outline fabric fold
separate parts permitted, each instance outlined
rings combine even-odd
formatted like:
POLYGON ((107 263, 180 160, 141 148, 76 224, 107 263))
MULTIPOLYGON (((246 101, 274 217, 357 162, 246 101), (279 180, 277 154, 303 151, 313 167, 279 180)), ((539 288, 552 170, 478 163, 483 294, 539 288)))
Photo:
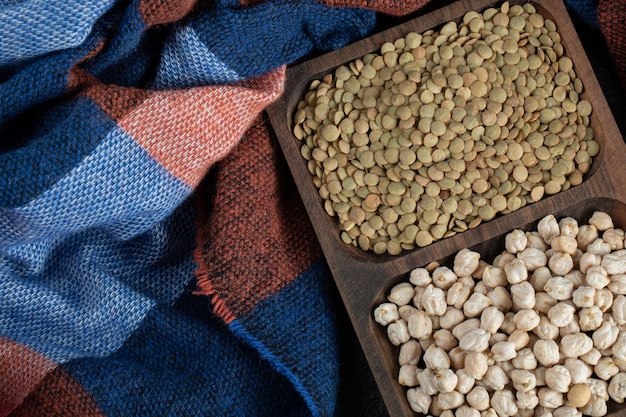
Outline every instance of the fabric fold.
MULTIPOLYGON (((243 416, 332 417, 385 415, 371 380, 360 377, 368 372, 363 356, 352 352, 358 348, 305 209, 262 110, 284 93, 286 66, 364 38, 385 23, 436 5, 431 0, 120 0, 86 1, 0 0, 0 416, 243 416), (355 379, 368 401, 379 405, 371 408, 349 389, 355 379), (345 363, 357 359, 360 372, 345 363)), ((593 26, 595 15, 623 83, 625 55, 620 24, 625 9, 619 0, 565 0, 571 10, 593 26)))
MULTIPOLYGON (((0 4, 0 28, 16 32, 0 40, 0 165, 0 336, 33 354, 21 356, 32 365, 33 378, 20 385, 0 385, 0 398, 11 399, 3 415, 17 406, 16 413, 50 415, 48 398, 76 395, 58 411, 124 416, 139 410, 161 415, 165 403, 155 402, 145 411, 143 393, 132 388, 140 377, 146 345, 153 342, 146 332, 155 318, 184 320, 185 313, 173 312, 174 304, 207 298, 197 291, 189 299, 185 289, 194 284, 199 265, 193 257, 198 231, 196 200, 201 182, 215 165, 230 154, 265 107, 283 93, 286 64, 314 51, 330 50, 366 35, 375 25, 375 13, 363 10, 333 9, 311 0, 302 3, 278 0, 245 8, 233 2, 202 3, 141 0, 76 4, 56 1, 44 4, 35 0, 0 4), (129 390, 128 402, 114 403, 125 390, 129 390), (50 365, 37 374, 37 360, 41 359, 50 365), (245 55, 262 57, 251 66, 245 55), (19 22, 15 10, 29 10, 19 22), (18 39, 27 22, 31 33, 18 39), (41 20, 28 17, 40 11, 41 20)), ((274 340, 285 340, 283 331, 254 332, 243 317, 268 296, 290 285, 320 253, 294 262, 291 254, 280 257, 288 266, 264 272, 267 280, 257 285, 257 290, 276 278, 282 282, 256 297, 221 280, 214 299, 230 298, 234 316, 214 316, 207 304, 203 313, 224 323, 244 323, 249 339, 234 327, 227 332, 240 334, 235 345, 228 343, 224 331, 209 330, 198 341, 216 338, 210 356, 190 358, 190 363, 206 361, 208 368, 216 367, 218 351, 229 356, 229 348, 254 351, 274 340)), ((336 384, 331 383, 323 398, 309 397, 292 365, 280 365, 288 358, 274 346, 258 353, 264 379, 272 372, 280 383, 257 392, 267 404, 284 395, 277 404, 292 415, 331 413, 336 384)), ((196 415, 230 415, 229 409, 254 413, 254 402, 242 407, 227 403, 217 405, 218 397, 207 399, 208 409, 199 408, 196 415)), ((186 334, 179 334, 180 340, 170 339, 163 353, 184 350, 186 334)), ((180 406, 192 408, 199 392, 190 391, 177 401, 180 406)), ((256 367, 235 354, 232 365, 251 373, 256 367)), ((320 334, 334 332, 333 321, 327 318, 318 323, 320 334)), ((0 376, 16 372, 9 361, 0 361, 0 376)), ((332 342, 320 352, 333 364, 332 342)), ((335 365, 322 378, 338 379, 335 365)), ((254 186, 245 196, 264 199, 254 186)), ((280 241, 287 223, 273 231, 280 241)), ((265 157, 273 157, 277 149, 267 146, 265 157)), ((167 395, 178 395, 165 379, 167 395)), ((160 371, 167 365, 184 367, 164 359, 160 371)), ((312 239, 309 234, 299 245, 307 245, 312 239)), ((192 323, 193 335, 202 330, 192 323)), ((267 415, 268 410, 257 410, 257 415, 267 415)), ((18 358, 13 348, 7 355, 18 358)))

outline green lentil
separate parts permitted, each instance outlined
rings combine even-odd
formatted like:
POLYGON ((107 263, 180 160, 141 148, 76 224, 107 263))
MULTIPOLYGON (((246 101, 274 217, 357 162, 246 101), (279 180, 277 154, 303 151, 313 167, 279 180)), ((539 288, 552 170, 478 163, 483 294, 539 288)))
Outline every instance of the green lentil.
POLYGON ((506 1, 500 8, 488 8, 484 13, 468 12, 459 24, 451 22, 437 30, 415 33, 384 43, 380 50, 338 67, 322 79, 313 81, 294 112, 293 135, 302 143, 300 150, 329 215, 337 217, 343 241, 363 250, 396 255, 416 247, 422 247, 492 219, 498 213, 509 213, 544 197, 580 184, 601 149, 589 125, 592 113, 591 102, 585 98, 583 82, 577 76, 572 60, 566 55, 554 22, 538 13, 531 4, 509 6, 506 1))

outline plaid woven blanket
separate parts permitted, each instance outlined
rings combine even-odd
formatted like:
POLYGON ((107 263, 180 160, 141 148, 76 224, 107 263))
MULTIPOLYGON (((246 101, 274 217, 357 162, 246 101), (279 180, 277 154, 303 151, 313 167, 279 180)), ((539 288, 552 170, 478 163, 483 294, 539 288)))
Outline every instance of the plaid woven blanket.
MULTIPOLYGON (((226 0, 0 0, 0 416, 308 416, 379 415, 383 412, 368 378, 349 384, 365 365, 350 366, 358 349, 349 332, 332 280, 283 160, 261 115, 264 108, 283 93, 286 65, 307 56, 340 47, 374 31, 377 17, 418 13, 428 0, 272 0, 261 2, 226 0)), ((570 0, 568 6, 590 26, 601 29, 622 79, 626 80, 623 24, 626 7, 620 0, 570 0)))

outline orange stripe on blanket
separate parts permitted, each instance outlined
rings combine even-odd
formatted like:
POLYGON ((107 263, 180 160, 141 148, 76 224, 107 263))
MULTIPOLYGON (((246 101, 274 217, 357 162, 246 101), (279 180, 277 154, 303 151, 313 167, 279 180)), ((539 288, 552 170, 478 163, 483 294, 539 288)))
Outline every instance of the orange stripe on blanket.
POLYGON ((47 374, 57 366, 55 363, 26 346, 5 338, 0 338, 0 417, 7 417, 14 409, 20 405, 30 392, 34 390, 47 374))
POLYGON ((317 259, 322 256, 314 232, 282 156, 260 116, 234 150, 213 168, 210 178, 199 187, 196 193, 205 214, 198 221, 198 248, 195 254, 195 259, 199 266, 197 273, 197 293, 211 297, 214 312, 227 324, 245 315, 265 299, 277 293, 290 284, 317 259))
POLYGON ((192 10, 196 3, 196 0, 142 0, 139 5, 139 9, 145 23, 149 27, 154 25, 171 23, 179 20, 186 16, 192 10))
POLYGON ((95 48, 73 66, 70 70, 68 76, 68 94, 72 96, 84 96, 89 98, 95 102, 98 106, 114 120, 118 120, 122 118, 140 104, 153 93, 151 91, 131 87, 127 87, 113 84, 104 84, 99 79, 88 72, 83 68, 84 64, 96 56, 107 46, 107 40, 102 40, 97 44, 95 48))
POLYGON ((228 154, 243 135, 256 116, 283 92, 286 68, 282 67, 261 77, 226 86, 199 87, 183 90, 156 92, 148 98, 119 122, 120 127, 128 133, 157 161, 177 177, 191 187, 195 187, 204 176, 209 167, 228 154))
POLYGON ((109 116, 116 121, 121 119, 142 103, 155 92, 152 91, 103 83, 93 76, 79 67, 75 67, 70 72, 69 86, 71 92, 87 97, 92 100, 109 116))

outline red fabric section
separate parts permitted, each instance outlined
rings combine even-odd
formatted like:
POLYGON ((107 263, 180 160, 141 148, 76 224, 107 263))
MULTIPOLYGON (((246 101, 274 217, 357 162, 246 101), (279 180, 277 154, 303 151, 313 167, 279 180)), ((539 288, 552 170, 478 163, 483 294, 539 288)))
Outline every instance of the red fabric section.
POLYGON ((599 0, 597 12, 599 24, 608 46, 609 52, 612 58, 623 89, 626 91, 626 38, 624 30, 626 23, 626 2, 623 0, 599 0))
MULTIPOLYGON (((419 9, 432 2, 432 0, 359 0, 322 0, 321 2, 330 6, 341 7, 355 7, 373 10, 392 15, 399 16, 406 15, 419 9)), ((443 2, 439 1, 436 5, 440 6, 445 5, 439 3, 449 3, 450 1, 443 2)))
POLYGON ((80 68, 71 69, 69 84, 71 90, 91 99, 110 116, 113 120, 118 121, 123 118, 134 109, 142 104, 153 92, 146 90, 115 85, 109 85, 101 83, 98 79, 80 68))
POLYGON ((57 366, 54 362, 42 356, 28 347, 5 338, 0 338, 0 417, 5 417, 23 401, 27 393, 33 390, 50 371, 57 366))
POLYGON ((213 173, 198 191, 204 200, 206 217, 201 221, 199 241, 203 244, 199 255, 201 267, 198 279, 198 292, 212 297, 215 310, 227 323, 244 315, 265 298, 276 293, 291 282, 315 260, 321 256, 321 251, 316 242, 313 230, 277 144, 271 138, 264 121, 257 119, 253 126, 235 149, 214 167, 213 173))
POLYGON ((192 10, 196 3, 196 0, 142 0, 139 6, 140 12, 147 26, 151 26, 161 24, 165 24, 177 21, 183 18, 192 10))
POLYGON ((158 162, 173 174, 191 187, 197 186, 209 167, 226 155, 243 135, 256 116, 283 92, 286 68, 282 67, 263 76, 227 86, 201 87, 171 91, 155 92, 119 122, 120 127, 128 133, 158 162))
POLYGON ((56 368, 55 370, 48 374, 41 384, 33 391, 28 396, 22 405, 15 410, 10 416, 15 417, 104 417, 91 397, 84 390, 81 385, 68 374, 60 368, 56 368))
POLYGON ((110 116, 113 120, 118 121, 140 104, 152 94, 149 90, 112 85, 103 84, 100 80, 83 69, 83 65, 102 51, 106 45, 106 41, 102 41, 87 55, 70 70, 68 80, 68 91, 70 95, 80 95, 88 97, 92 100, 110 116))

